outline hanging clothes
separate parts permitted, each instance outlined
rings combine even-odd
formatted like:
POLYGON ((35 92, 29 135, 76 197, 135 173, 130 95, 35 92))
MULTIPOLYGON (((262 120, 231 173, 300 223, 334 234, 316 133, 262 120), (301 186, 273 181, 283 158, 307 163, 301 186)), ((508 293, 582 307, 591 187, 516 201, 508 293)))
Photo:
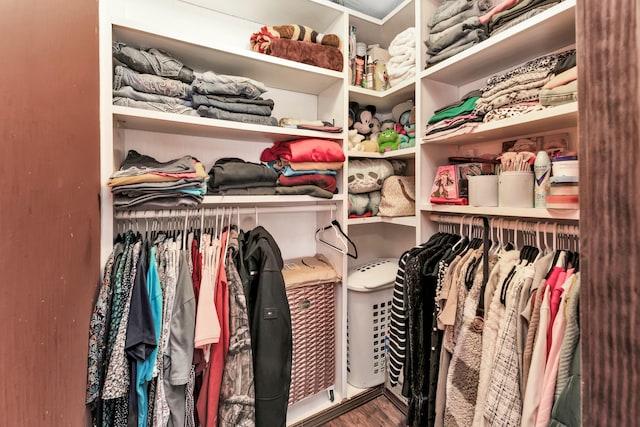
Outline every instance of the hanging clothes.
MULTIPOLYGON (((224 365, 229 348, 229 310, 228 287, 224 262, 225 255, 223 250, 226 240, 226 233, 224 233, 219 245, 215 247, 215 257, 214 301, 215 309, 220 326, 220 334, 218 342, 211 344, 209 358, 204 376, 202 389, 197 402, 197 408, 200 424, 204 427, 218 427, 218 409, 224 365)), ((200 296, 205 299, 205 294, 200 296)))
POLYGON ((226 273, 229 290, 229 325, 230 345, 225 362, 221 388, 219 414, 219 427, 254 426, 256 421, 253 361, 247 304, 247 299, 244 293, 243 285, 234 260, 239 249, 238 234, 237 230, 230 230, 228 237, 229 241, 226 262, 226 273))
POLYGON ((256 427, 274 427, 285 426, 291 378, 292 356, 292 340, 291 317, 282 273, 283 261, 278 245, 265 228, 258 226, 247 235, 245 249, 243 253, 245 267, 250 278, 244 287, 247 300, 254 366, 256 407, 256 427))

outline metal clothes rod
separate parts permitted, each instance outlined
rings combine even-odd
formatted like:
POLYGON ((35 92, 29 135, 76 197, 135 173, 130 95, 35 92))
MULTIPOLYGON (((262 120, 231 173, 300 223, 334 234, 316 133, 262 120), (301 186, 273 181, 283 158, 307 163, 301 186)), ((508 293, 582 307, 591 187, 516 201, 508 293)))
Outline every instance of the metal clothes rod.
POLYGON ((153 210, 139 210, 115 211, 114 216, 115 220, 149 219, 154 218, 183 218, 188 215, 190 217, 201 216, 204 212, 204 216, 209 216, 222 215, 223 212, 231 210, 234 215, 250 215, 261 214, 284 213, 311 212, 327 212, 332 211, 337 212, 337 206, 332 204, 330 205, 311 205, 291 206, 269 207, 240 207, 231 205, 214 208, 205 208, 201 207, 177 209, 153 210))
MULTIPOLYGON (((575 224, 568 224, 542 220, 528 219, 519 220, 500 218, 489 218, 489 227, 494 228, 498 227, 504 229, 533 232, 556 233, 562 235, 566 235, 579 236, 579 226, 575 224)), ((467 226, 471 224, 476 225, 481 225, 481 220, 484 216, 472 216, 474 215, 459 216, 440 214, 431 214, 429 217, 431 221, 459 226, 463 225, 467 226)))

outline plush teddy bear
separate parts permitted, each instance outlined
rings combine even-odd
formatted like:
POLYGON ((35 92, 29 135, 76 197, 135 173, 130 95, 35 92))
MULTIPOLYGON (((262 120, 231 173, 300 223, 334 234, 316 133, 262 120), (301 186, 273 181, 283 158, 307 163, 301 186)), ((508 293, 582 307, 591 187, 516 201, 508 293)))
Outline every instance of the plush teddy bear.
POLYGON ((378 140, 379 152, 383 153, 387 151, 397 150, 401 141, 401 137, 396 131, 391 129, 386 130, 381 132, 378 136, 378 140))
POLYGON ((356 129, 348 130, 348 151, 364 151, 364 147, 363 143, 362 143, 365 137, 362 135, 360 135, 356 129))

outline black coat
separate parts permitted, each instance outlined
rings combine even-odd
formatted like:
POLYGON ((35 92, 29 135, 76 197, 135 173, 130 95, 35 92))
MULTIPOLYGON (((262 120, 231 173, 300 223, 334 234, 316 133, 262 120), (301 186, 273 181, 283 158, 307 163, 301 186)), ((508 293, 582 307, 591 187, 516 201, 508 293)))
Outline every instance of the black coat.
POLYGON ((256 427, 285 427, 291 377, 292 357, 292 340, 291 317, 282 272, 283 262, 281 253, 274 238, 260 225, 244 236, 243 262, 245 270, 243 280, 247 280, 245 287, 253 353, 255 384, 256 410, 256 427))

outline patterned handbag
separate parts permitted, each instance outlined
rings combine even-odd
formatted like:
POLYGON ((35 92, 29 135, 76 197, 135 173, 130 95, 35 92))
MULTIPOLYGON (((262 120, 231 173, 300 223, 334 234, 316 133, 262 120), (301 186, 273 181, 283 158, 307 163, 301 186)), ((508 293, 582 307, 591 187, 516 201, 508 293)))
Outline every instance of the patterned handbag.
POLYGON ((400 176, 394 175, 386 179, 383 184, 381 192, 381 200, 379 208, 379 215, 392 217, 403 216, 411 216, 415 215, 415 178, 412 176, 400 176))

